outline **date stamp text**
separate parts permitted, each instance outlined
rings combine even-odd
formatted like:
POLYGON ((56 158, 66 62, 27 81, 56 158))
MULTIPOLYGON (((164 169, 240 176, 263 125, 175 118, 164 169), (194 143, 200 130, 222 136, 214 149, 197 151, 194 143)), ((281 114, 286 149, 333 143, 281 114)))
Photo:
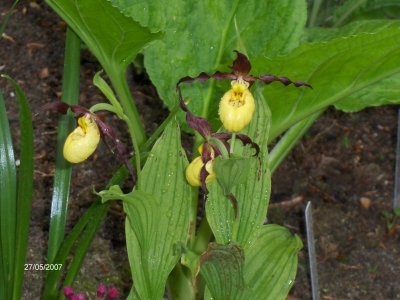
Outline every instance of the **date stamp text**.
POLYGON ((29 263, 24 265, 24 270, 27 271, 54 271, 61 270, 62 268, 62 264, 43 264, 37 263, 29 264, 29 263))

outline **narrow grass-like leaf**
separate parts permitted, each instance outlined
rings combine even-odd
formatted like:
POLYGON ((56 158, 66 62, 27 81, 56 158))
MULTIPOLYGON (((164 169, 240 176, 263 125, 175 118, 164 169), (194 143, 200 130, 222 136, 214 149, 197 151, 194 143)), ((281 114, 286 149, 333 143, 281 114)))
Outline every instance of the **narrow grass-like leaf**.
POLYGON ((270 137, 271 141, 294 124, 312 114, 373 86, 384 80, 388 80, 400 74, 400 28, 388 28, 373 34, 364 34, 343 38, 334 39, 326 42, 307 44, 301 46, 287 56, 271 60, 261 58, 253 60, 258 70, 266 69, 275 74, 284 74, 295 80, 300 79, 306 81, 312 85, 314 89, 296 89, 292 87, 283 87, 278 84, 271 85, 264 89, 264 93, 272 113, 272 123, 270 137))
MULTIPOLYGON (((61 116, 58 123, 56 159, 56 166, 53 187, 50 221, 48 247, 48 262, 52 263, 61 244, 64 238, 65 225, 67 212, 67 206, 69 197, 71 173, 72 171, 71 164, 64 159, 63 152, 63 148, 66 137, 72 130, 75 124, 75 120, 72 113, 68 113, 67 115, 61 116)), ((79 90, 80 64, 80 39, 71 29, 67 29, 65 53, 62 92, 62 96, 61 100, 66 103, 73 105, 78 103, 79 90)))
POLYGON ((32 116, 26 96, 16 81, 9 77, 2 75, 9 80, 10 80, 15 90, 19 105, 20 148, 20 164, 18 172, 17 201, 16 219, 18 219, 16 228, 15 261, 13 279, 13 299, 17 300, 21 298, 22 286, 24 275, 24 265, 26 257, 28 237, 30 221, 33 190, 33 156, 34 150, 32 116))
POLYGON ((12 299, 13 281, 12 274, 14 270, 15 248, 16 221, 17 199, 17 186, 15 160, 11 135, 6 109, 3 96, 0 90, 0 192, 0 254, 0 294, 3 299, 12 299))
MULTIPOLYGON (((248 174, 244 183, 239 184, 233 188, 232 193, 238 204, 237 213, 228 197, 224 196, 222 188, 217 184, 213 183, 208 185, 209 191, 208 198, 206 204, 206 213, 207 219, 218 243, 226 244, 232 241, 236 242, 242 246, 246 245, 249 241, 255 238, 255 235, 265 220, 270 193, 270 173, 267 166, 268 158, 268 151, 267 147, 270 122, 270 112, 265 100, 261 92, 260 88, 255 88, 254 96, 256 103, 256 109, 253 119, 249 125, 244 131, 254 141, 259 144, 261 150, 258 159, 249 160, 248 169, 248 174)), ((245 148, 243 155, 249 156, 253 154, 253 149, 245 148)))
POLYGON ((338 27, 351 21, 355 19, 366 18, 382 18, 399 16, 400 1, 396 0, 346 0, 343 4, 337 7, 333 14, 333 26, 338 27), (392 15, 388 13, 391 9, 396 14, 392 15))
POLYGON ((320 111, 302 120, 294 125, 281 137, 279 141, 270 152, 268 160, 268 165, 272 175, 279 166, 290 152, 312 125, 324 111, 320 111))
POLYGON ((4 34, 10 19, 14 9, 18 3, 19 1, 20 0, 15 0, 11 6, 9 10, 5 16, 5 17, 1 23, 0 24, 0 39, 3 38, 3 34, 4 34))
MULTIPOLYGON (((66 279, 68 282, 72 282, 76 276, 80 266, 86 254, 85 251, 80 250, 80 248, 87 250, 87 245, 91 243, 99 226, 105 215, 111 203, 101 204, 99 200, 95 201, 79 220, 65 239, 60 247, 54 260, 54 264, 60 264, 66 267, 66 262, 68 255, 71 255, 72 248, 77 244, 76 248, 77 252, 75 254, 70 268, 67 273, 66 279), (80 240, 84 241, 83 243, 79 243, 80 240)), ((52 271, 47 276, 43 295, 44 299, 57 299, 60 288, 59 285, 64 269, 52 271)), ((121 167, 113 176, 107 186, 121 184, 128 175, 128 173, 125 167, 121 167)))
POLYGON ((233 299, 238 291, 245 288, 243 275, 244 253, 242 249, 235 245, 219 245, 212 242, 206 252, 201 255, 201 267, 200 272, 205 281, 210 292, 213 297, 213 299, 218 300, 233 299))

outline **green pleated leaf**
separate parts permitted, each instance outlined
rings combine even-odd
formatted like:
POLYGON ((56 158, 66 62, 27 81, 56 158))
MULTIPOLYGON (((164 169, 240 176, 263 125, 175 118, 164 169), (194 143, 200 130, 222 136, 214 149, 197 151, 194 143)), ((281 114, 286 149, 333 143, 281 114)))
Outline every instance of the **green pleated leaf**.
POLYGON ((383 30, 390 28, 400 28, 400 21, 396 20, 365 20, 361 21, 355 21, 348 24, 342 27, 338 28, 324 28, 320 27, 307 29, 303 37, 303 42, 315 42, 326 41, 331 40, 337 38, 348 37, 365 33, 377 33, 383 30))
POLYGON ((0 254, 0 294, 2 299, 10 299, 11 295, 13 282, 12 273, 14 270, 15 246, 16 224, 17 198, 17 184, 15 160, 11 135, 8 118, 3 96, 0 90, 0 192, 0 254))
POLYGON ((244 249, 245 255, 244 277, 246 290, 239 290, 236 297, 231 299, 244 300, 252 299, 275 300, 286 299, 288 293, 294 282, 297 270, 298 252, 302 247, 302 243, 299 237, 289 232, 286 228, 276 225, 266 225, 261 227, 258 233, 257 238, 244 249))
MULTIPOLYGON (((255 0, 243 1, 236 0, 204 1, 187 1, 183 0, 161 1, 112 0, 113 4, 126 14, 143 25, 148 26, 154 30, 165 30, 165 37, 145 50, 145 67, 161 98, 171 108, 176 104, 177 98, 175 86, 179 79, 187 75, 196 76, 201 72, 213 73, 218 69, 231 67, 234 56, 233 50, 237 49, 246 52, 251 57, 258 55, 266 55, 271 56, 286 52, 297 46, 303 31, 306 18, 306 2, 302 0, 298 1, 285 0, 277 1, 272 0, 260 1, 255 0)), ((196 114, 211 117, 215 122, 218 100, 223 94, 220 84, 210 83, 183 85, 183 95, 191 100, 189 107, 196 114)), ((228 82, 223 87, 229 86, 228 82)))
POLYGON ((26 257, 27 246, 33 193, 33 181, 34 149, 32 117, 31 111, 29 107, 27 98, 21 88, 16 81, 5 75, 1 76, 7 78, 12 84, 15 90, 19 105, 20 148, 20 163, 18 171, 17 200, 17 207, 15 217, 18 221, 16 225, 16 241, 14 250, 15 254, 15 264, 13 278, 13 299, 21 299, 22 286, 24 275, 24 265, 26 257))
POLYGON ((291 126, 310 115, 338 102, 349 98, 357 93, 361 93, 376 84, 400 74, 400 29, 394 28, 388 28, 373 34, 361 34, 344 38, 340 38, 318 43, 304 44, 287 56, 271 60, 260 58, 254 60, 258 70, 267 69, 274 74, 284 75, 294 80, 304 80, 312 85, 313 89, 285 87, 277 83, 271 85, 264 89, 264 93, 272 113, 272 123, 270 135, 271 141, 291 126))
POLYGON ((168 275, 180 258, 188 236, 190 224, 189 218, 192 195, 192 188, 187 184, 184 174, 188 162, 180 142, 180 130, 176 122, 171 122, 166 128, 163 134, 157 141, 149 155, 141 173, 138 190, 124 196, 118 187, 113 187, 108 191, 99 193, 104 200, 119 199, 124 200, 124 209, 127 214, 126 232, 128 253, 134 282, 134 287, 130 297, 134 298, 136 292, 140 299, 162 299, 168 275))
MULTIPOLYGON (((244 279, 244 287, 241 283, 236 285, 230 284, 231 289, 229 289, 231 297, 223 298, 219 296, 225 291, 222 283, 219 287, 221 280, 225 274, 218 262, 214 262, 212 273, 208 270, 206 271, 214 275, 208 278, 204 299, 210 300, 215 299, 244 300, 252 299, 275 300, 286 299, 289 292, 294 282, 297 270, 298 252, 302 247, 302 243, 299 237, 289 232, 286 228, 276 225, 265 225, 258 230, 256 239, 244 248, 244 267, 242 272, 244 279), (221 272, 220 279, 216 273, 221 272)), ((230 264, 225 266, 225 268, 231 268, 235 265, 240 265, 239 260, 234 264, 231 257, 230 264)), ((237 280, 237 274, 233 272, 230 279, 225 280, 237 280)), ((224 246, 229 249, 230 246, 224 246)))
POLYGON ((215 243, 211 243, 205 253, 203 253, 200 259, 201 263, 201 267, 200 271, 214 300, 234 299, 239 290, 244 289, 243 267, 244 263, 244 254, 242 249, 235 245, 219 245, 215 243))
MULTIPOLYGON (((335 103, 335 107, 346 112, 355 112, 363 109, 368 106, 378 106, 388 104, 397 104, 400 93, 400 74, 396 74, 388 78, 377 82, 355 93, 350 95, 344 99, 335 103)), ((339 29, 335 28, 330 29, 322 28, 315 29, 308 31, 307 35, 309 41, 325 41, 344 36, 356 35, 362 33, 377 33, 388 28, 400 28, 400 21, 374 20, 370 20, 366 21, 359 21, 353 22, 339 29)))
POLYGON ((221 156, 218 156, 214 161, 213 169, 216 174, 217 179, 219 183, 223 188, 225 195, 229 193, 233 187, 241 183, 245 183, 249 170, 247 167, 251 159, 257 159, 254 157, 245 158, 243 157, 232 157, 225 159, 221 156))
MULTIPOLYGON (((250 159, 247 166, 248 170, 247 176, 245 181, 235 186, 231 192, 235 199, 226 196, 222 186, 215 181, 207 185, 209 192, 206 204, 206 216, 217 242, 221 244, 226 244, 233 241, 243 246, 252 240, 265 220, 269 199, 271 186, 270 181, 270 173, 267 166, 268 156, 268 151, 267 147, 270 122, 271 121, 269 109, 259 87, 254 90, 254 96, 256 103, 256 110, 252 120, 248 127, 243 132, 251 137, 260 147, 259 159, 250 159)), ((247 156, 251 156, 255 150, 245 147, 243 151, 242 155, 247 156)))
POLYGON ((129 64, 140 50, 148 43, 158 36, 151 33, 136 22, 129 18, 124 16, 106 0, 47 0, 46 2, 57 12, 80 37, 98 59, 107 72, 111 68, 119 67, 124 68, 129 64))

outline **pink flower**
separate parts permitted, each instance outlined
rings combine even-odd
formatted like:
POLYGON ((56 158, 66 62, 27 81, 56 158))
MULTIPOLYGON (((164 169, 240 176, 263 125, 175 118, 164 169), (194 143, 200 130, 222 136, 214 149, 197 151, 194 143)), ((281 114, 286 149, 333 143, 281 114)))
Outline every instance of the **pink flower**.
POLYGON ((112 287, 110 289, 109 287, 108 294, 109 299, 116 299, 119 295, 119 293, 117 289, 118 288, 112 287))

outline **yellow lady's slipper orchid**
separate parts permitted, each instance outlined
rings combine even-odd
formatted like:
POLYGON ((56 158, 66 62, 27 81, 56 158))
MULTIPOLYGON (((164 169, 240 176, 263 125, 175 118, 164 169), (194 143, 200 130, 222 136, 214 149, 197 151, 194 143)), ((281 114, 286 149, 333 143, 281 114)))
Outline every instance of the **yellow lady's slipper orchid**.
POLYGON ((68 161, 72 163, 79 163, 85 160, 95 151, 100 140, 100 134, 99 129, 96 123, 91 116, 88 114, 83 116, 78 119, 78 127, 74 131, 70 133, 66 140, 64 145, 63 152, 64 158, 68 161))
MULTIPOLYGON (((201 187, 200 172, 204 165, 202 161, 201 156, 198 156, 192 161, 186 169, 186 178, 189 184, 195 187, 201 187)), ((213 161, 211 160, 206 163, 206 169, 209 174, 206 179, 206 183, 208 183, 213 180, 214 180, 216 176, 214 172, 213 171, 213 161)))
POLYGON ((231 82, 232 89, 225 93, 220 102, 219 108, 219 112, 220 118, 224 126, 228 131, 232 132, 236 132, 240 131, 249 124, 252 118, 253 114, 255 110, 255 102, 253 97, 251 93, 248 88, 250 84, 241 78, 236 79, 231 82))

